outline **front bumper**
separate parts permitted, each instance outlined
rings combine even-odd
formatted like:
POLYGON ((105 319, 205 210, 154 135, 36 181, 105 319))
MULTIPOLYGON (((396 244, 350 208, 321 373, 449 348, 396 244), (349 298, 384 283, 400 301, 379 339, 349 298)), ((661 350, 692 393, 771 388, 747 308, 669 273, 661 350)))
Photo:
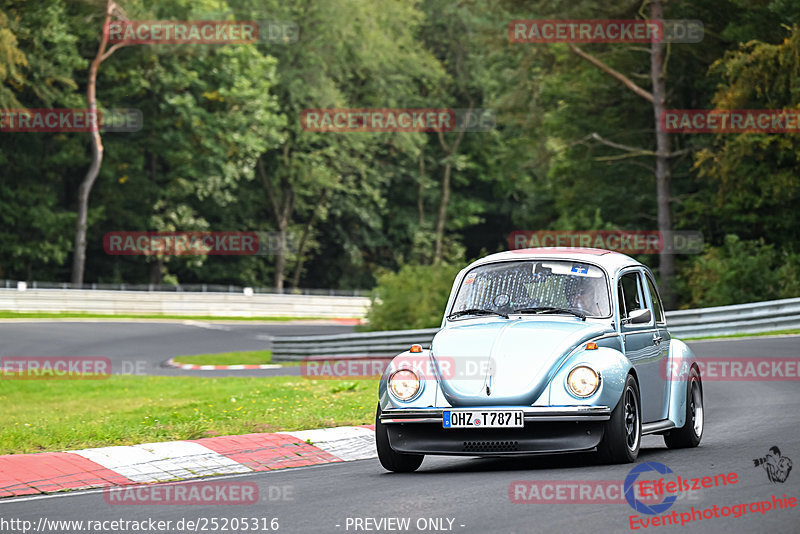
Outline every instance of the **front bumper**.
POLYGON ((441 426, 443 419, 443 411, 465 409, 478 411, 483 410, 523 410, 525 422, 558 421, 605 421, 610 419, 611 409, 606 406, 541 406, 537 407, 499 406, 478 407, 467 406, 465 407, 410 409, 387 409, 381 412, 381 422, 386 424, 397 423, 437 423, 441 426))
MULTIPOLYGON (((521 428, 470 428, 444 429, 442 423, 442 409, 388 409, 381 414, 381 422, 385 424, 392 450, 408 453, 476 456, 481 455, 516 455, 579 451, 592 449, 598 445, 603 436, 604 422, 610 418, 611 410, 605 406, 569 406, 565 407, 505 407, 506 409, 523 410, 525 427, 521 428)), ((465 409, 480 411, 483 407, 465 407, 465 409)), ((491 406, 484 409, 498 410, 504 407, 491 406)))

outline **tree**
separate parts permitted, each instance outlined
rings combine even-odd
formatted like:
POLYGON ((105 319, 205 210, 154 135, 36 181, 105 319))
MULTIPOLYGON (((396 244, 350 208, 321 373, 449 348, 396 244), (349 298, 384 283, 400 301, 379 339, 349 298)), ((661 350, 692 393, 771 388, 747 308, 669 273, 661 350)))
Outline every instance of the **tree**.
MULTIPOLYGON (((612 142, 604 139, 595 132, 588 137, 613 148, 622 150, 633 156, 649 155, 655 158, 655 169, 658 229, 665 243, 672 243, 673 228, 670 202, 671 188, 670 159, 684 152, 670 152, 668 133, 659 127, 659 121, 666 104, 666 65, 664 61, 664 43, 660 40, 652 40, 650 50, 650 72, 652 92, 648 92, 622 73, 605 64, 603 61, 574 45, 570 45, 570 50, 621 83, 635 94, 651 103, 654 116, 656 152, 612 142)), ((675 307, 675 295, 672 287, 675 268, 673 252, 664 246, 659 253, 659 272, 661 279, 661 287, 665 306, 670 309, 675 307)), ((663 27, 664 20, 662 0, 650 0, 650 20, 663 27)))
MULTIPOLYGON (((343 212, 333 204, 352 205, 352 195, 358 195, 359 202, 382 201, 379 191, 387 179, 379 174, 374 155, 384 143, 403 153, 414 153, 421 137, 374 133, 360 134, 313 132, 303 130, 300 119, 303 111, 310 108, 387 107, 397 104, 405 107, 421 86, 431 86, 439 73, 439 66, 415 38, 415 30, 421 18, 415 3, 398 3, 385 0, 365 4, 354 0, 338 0, 320 3, 308 0, 291 6, 272 4, 261 7, 286 20, 296 20, 299 27, 299 40, 285 45, 273 45, 267 49, 278 59, 278 83, 275 91, 282 111, 287 115, 287 127, 282 145, 262 154, 257 163, 257 171, 264 186, 266 204, 277 229, 279 248, 275 255, 274 287, 282 292, 288 256, 285 246, 291 228, 298 225, 307 236, 322 218, 317 214, 324 211, 335 215, 343 212), (299 213, 304 215, 304 222, 295 220, 299 213)), ((369 220, 375 216, 362 207, 348 210, 363 224, 375 224, 369 220)), ((352 230, 345 230, 342 247, 346 248, 353 235, 352 230)), ((250 14, 256 10, 243 8, 242 14, 250 14)), ((295 267, 300 266, 302 255, 297 258, 295 267)))
MULTIPOLYGON (((695 158, 695 168, 700 179, 711 181, 715 190, 713 205, 727 225, 722 229, 748 239, 756 239, 766 236, 769 242, 780 243, 790 252, 800 250, 800 232, 796 206, 800 193, 800 140, 792 133, 745 133, 711 135, 707 146, 698 152, 695 158)), ((800 75, 800 26, 784 27, 777 45, 756 40, 741 44, 738 49, 729 51, 711 66, 710 72, 721 81, 713 100, 713 107, 720 109, 783 109, 796 111, 800 103, 799 79, 800 75)))
POLYGON ((18 86, 24 83, 24 77, 20 69, 29 65, 25 53, 19 49, 17 37, 9 24, 9 19, 6 13, 0 10, 0 50, 5 51, 0 56, 0 108, 17 108, 21 106, 13 90, 9 85, 18 86))
MULTIPOLYGON (((95 215, 96 223, 118 229, 173 231, 231 230, 266 231, 272 228, 254 214, 247 184, 255 179, 255 163, 259 154, 279 143, 286 120, 278 111, 272 88, 275 83, 276 60, 259 52, 254 45, 157 44, 127 47, 115 56, 115 62, 105 65, 98 87, 98 101, 140 109, 145 119, 141 132, 105 134, 104 164, 98 176, 99 190, 94 193, 101 208, 95 215)), ((225 257, 183 256, 111 256, 97 254, 95 272, 108 274, 111 269, 117 282, 146 268, 149 283, 188 281, 218 281, 254 284, 269 272, 263 256, 225 257)), ((167 5, 156 4, 151 12, 141 8, 135 15, 139 20, 207 20, 203 3, 185 2, 167 5)), ((101 243, 103 231, 91 234, 91 244, 101 243)))
MULTIPOLYGON (((86 242, 89 196, 99 173, 103 158, 103 145, 98 124, 90 130, 92 154, 92 161, 84 179, 81 183, 78 190, 78 207, 73 256, 72 285, 79 288, 83 283, 86 257, 86 242)), ((97 76, 100 65, 118 49, 124 45, 123 41, 108 47, 109 33, 106 31, 113 17, 119 20, 126 20, 124 12, 113 0, 107 0, 104 17, 103 29, 95 58, 90 65, 87 89, 87 104, 90 115, 98 117, 98 109, 96 95, 96 88, 97 76)))
MULTIPOLYGON (((798 153, 794 136, 777 134, 715 135, 670 134, 667 146, 653 127, 656 101, 678 108, 797 108, 797 2, 778 0, 757 4, 743 0, 661 1, 668 19, 703 19, 706 31, 702 44, 661 44, 662 68, 654 67, 653 46, 613 43, 530 45, 509 42, 505 29, 511 19, 646 19, 654 4, 640 0, 621 5, 591 0, 571 2, 500 0, 489 9, 477 0, 413 2, 347 0, 283 2, 276 0, 125 0, 126 13, 137 20, 292 20, 299 25, 298 40, 237 45, 159 45, 123 47, 96 72, 97 108, 136 108, 144 114, 144 128, 134 133, 102 132, 102 161, 87 203, 84 279, 96 282, 273 285, 348 289, 372 287, 382 269, 397 271, 407 264, 451 264, 507 248, 511 230, 653 229, 658 223, 657 173, 670 177, 669 213, 675 230, 701 230, 713 253, 728 234, 772 246, 786 282, 778 294, 791 294, 800 239, 796 216, 798 153), (400 133, 341 133, 304 131, 299 118, 306 108, 489 108, 497 113, 497 126, 490 132, 400 133), (250 230, 281 233, 294 247, 278 247, 278 256, 116 256, 103 253, 103 233, 125 230, 250 230), (665 150, 671 155, 666 170, 656 162, 665 150)), ((82 133, 0 133, 0 263, 1 277, 61 281, 69 279, 77 214, 76 192, 94 159, 82 133)), ((7 0, 0 15, 0 106, 86 108, 88 64, 98 55, 99 1, 7 0)), ((708 286, 719 294, 739 295, 719 285, 690 286, 696 257, 676 256, 679 305, 701 301, 708 286)), ((721 253, 714 265, 722 269, 733 255, 721 253)), ((658 257, 642 255, 635 258, 654 267, 658 257)))
POLYGON ((461 268, 445 264, 420 266, 408 264, 401 268, 397 273, 383 272, 378 276, 378 283, 373 292, 372 303, 368 313, 368 329, 373 331, 430 328, 440 327, 444 310, 456 275, 461 268))
MULTIPOLYGON (((0 235, 0 276, 6 278, 60 280, 62 275, 60 268, 68 259, 72 235, 69 229, 74 225, 74 215, 65 204, 64 173, 76 155, 83 153, 80 146, 67 136, 47 133, 0 132, 0 215, 5 229, 0 235)), ((84 69, 87 63, 80 55, 77 44, 79 40, 72 30, 72 18, 61 0, 43 0, 35 5, 18 1, 5 2, 0 12, 0 94, 0 108, 81 107, 82 99, 74 92, 78 87, 74 72, 84 69)))

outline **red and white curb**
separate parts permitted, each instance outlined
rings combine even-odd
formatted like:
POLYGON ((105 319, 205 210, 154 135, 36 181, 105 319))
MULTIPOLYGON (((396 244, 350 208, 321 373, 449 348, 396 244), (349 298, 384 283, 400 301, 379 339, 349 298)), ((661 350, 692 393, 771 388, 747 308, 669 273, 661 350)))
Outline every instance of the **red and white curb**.
POLYGON ((282 368, 282 365, 276 364, 248 364, 226 365, 207 365, 185 364, 181 364, 174 361, 174 359, 171 359, 164 363, 165 366, 187 370, 237 370, 260 369, 275 369, 282 368))
POLYGON ((182 480, 217 475, 226 475, 372 458, 376 457, 374 425, 355 426, 269 434, 264 433, 134 445, 84 449, 74 451, 0 456, 0 497, 7 497, 81 489, 182 480))

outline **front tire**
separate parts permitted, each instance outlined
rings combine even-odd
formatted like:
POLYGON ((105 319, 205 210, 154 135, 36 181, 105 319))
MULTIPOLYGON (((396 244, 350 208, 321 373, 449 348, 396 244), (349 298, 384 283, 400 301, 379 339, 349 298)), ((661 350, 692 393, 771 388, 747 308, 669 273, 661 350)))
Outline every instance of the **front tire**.
POLYGON ((687 396, 685 422, 681 428, 672 430, 668 433, 664 435, 664 440, 667 447, 671 449, 697 447, 702 439, 704 424, 704 410, 702 385, 699 373, 695 367, 692 367, 687 385, 687 396))
POLYGON ((390 445, 388 435, 388 430, 384 424, 380 421, 381 410, 379 405, 377 409, 375 426, 376 446, 379 460, 382 466, 386 469, 393 472, 412 472, 419 468, 425 455, 400 453, 393 450, 390 445))
POLYGON ((602 462, 616 464, 634 462, 638 456, 642 436, 640 400, 638 385, 634 377, 629 374, 619 401, 605 425, 603 438, 597 448, 598 455, 602 462))

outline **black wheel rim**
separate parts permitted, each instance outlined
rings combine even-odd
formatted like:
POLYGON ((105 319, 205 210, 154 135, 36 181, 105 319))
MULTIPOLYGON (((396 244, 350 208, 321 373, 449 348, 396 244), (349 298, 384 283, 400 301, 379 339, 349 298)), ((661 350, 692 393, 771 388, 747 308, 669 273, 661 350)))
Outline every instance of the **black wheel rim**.
POLYGON ((633 388, 627 386, 624 397, 624 420, 626 436, 626 443, 629 451, 634 451, 638 448, 640 435, 638 400, 633 388))

